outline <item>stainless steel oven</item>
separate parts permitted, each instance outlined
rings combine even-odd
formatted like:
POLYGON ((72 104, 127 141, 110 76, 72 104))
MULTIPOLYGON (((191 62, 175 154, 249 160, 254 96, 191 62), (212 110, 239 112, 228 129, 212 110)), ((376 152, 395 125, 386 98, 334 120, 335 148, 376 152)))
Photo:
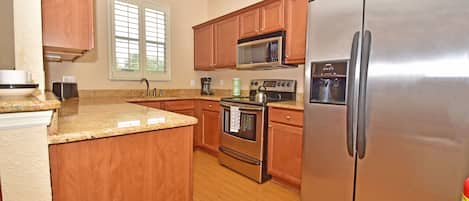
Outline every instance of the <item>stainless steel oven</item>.
POLYGON ((222 102, 221 104, 223 111, 223 115, 222 120, 223 120, 221 140, 222 147, 229 148, 227 149, 237 150, 242 153, 257 160, 262 160, 263 149, 264 131, 264 122, 265 110, 263 106, 258 106, 248 105, 236 103, 232 103, 222 102), (239 108, 240 114, 239 121, 239 131, 236 132, 230 131, 230 121, 231 123, 230 114, 230 106, 234 106, 239 108))
POLYGON ((266 135, 266 107, 258 105, 254 105, 226 102, 221 102, 222 110, 222 126, 220 152, 219 158, 220 163, 232 169, 240 172, 246 176, 261 183, 268 177, 265 171, 266 163, 264 155, 266 150, 264 146, 266 135), (231 107, 239 108, 239 116, 236 120, 239 124, 239 131, 234 132, 230 129, 232 121, 231 116, 231 107))
POLYGON ((220 152, 218 156, 220 164, 225 166, 260 183, 264 182, 271 177, 267 173, 267 132, 268 126, 267 103, 279 101, 288 101, 295 100, 296 94, 296 80, 252 80, 250 86, 249 96, 243 97, 235 97, 223 98, 220 104, 222 108, 221 117, 220 152), (266 101, 259 102, 255 97, 260 85, 265 89, 266 101))

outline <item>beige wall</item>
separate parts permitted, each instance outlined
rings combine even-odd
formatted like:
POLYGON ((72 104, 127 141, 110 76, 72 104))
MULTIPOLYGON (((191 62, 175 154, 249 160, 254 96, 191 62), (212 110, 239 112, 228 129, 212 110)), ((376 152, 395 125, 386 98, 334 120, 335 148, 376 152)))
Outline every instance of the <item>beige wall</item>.
MULTIPOLYGON (((193 69, 193 36, 192 26, 247 6, 260 1, 259 0, 164 0, 171 5, 171 35, 172 51, 171 55, 172 73, 172 80, 168 82, 152 82, 150 87, 165 88, 181 88, 185 89, 196 88, 200 88, 200 77, 205 76, 210 76, 214 78, 214 83, 213 87, 218 89, 231 88, 231 79, 234 77, 241 77, 243 89, 247 89, 249 80, 254 79, 266 79, 270 78, 295 79, 299 81, 298 91, 303 91, 303 68, 301 65, 298 69, 263 71, 246 71, 224 70, 213 72, 195 72, 193 69), (196 86, 190 86, 191 80, 195 80, 196 86), (223 79, 223 85, 219 83, 223 79)), ((96 16, 97 48, 75 63, 50 63, 48 72, 50 81, 59 81, 63 75, 75 75, 78 82, 79 89, 128 89, 143 88, 143 85, 136 81, 110 81, 108 78, 108 32, 107 5, 104 1, 96 1, 96 16)))
MULTIPOLYGON (((198 78, 196 72, 193 71, 193 37, 192 26, 201 23, 207 19, 207 0, 161 0, 160 3, 166 3, 170 5, 171 35, 171 55, 172 79, 168 82, 152 82, 150 87, 167 88, 191 88, 189 80, 198 78)), ((75 63, 66 62, 62 63, 50 63, 48 68, 49 80, 54 81, 60 80, 63 75, 74 75, 77 79, 79 89, 128 89, 143 88, 144 86, 137 81, 112 81, 108 79, 109 66, 108 29, 108 7, 107 0, 96 1, 96 31, 97 37, 95 50, 94 50, 75 63)), ((197 85, 192 88, 197 88, 197 85)))
POLYGON ((252 4, 262 1, 263 0, 208 0, 208 16, 210 19, 218 17, 237 10, 252 4))
POLYGON ((45 80, 45 76, 43 63, 42 44, 42 32, 41 9, 41 0, 14 0, 13 11, 14 9, 14 33, 15 55, 15 68, 18 70, 24 70, 32 73, 32 77, 35 82, 38 83, 40 88, 44 90, 45 80))
POLYGON ((0 69, 13 69, 15 64, 14 43, 13 18, 13 0, 1 0, 0 3, 0 28, 1 26, 0 33, 0 69))

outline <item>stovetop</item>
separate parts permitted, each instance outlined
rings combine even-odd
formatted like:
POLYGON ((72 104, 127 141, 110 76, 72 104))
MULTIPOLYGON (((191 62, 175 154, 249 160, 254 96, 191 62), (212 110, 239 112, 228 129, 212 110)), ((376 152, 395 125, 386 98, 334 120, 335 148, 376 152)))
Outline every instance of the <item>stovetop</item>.
POLYGON ((250 104, 255 105, 259 105, 263 106, 270 102, 274 102, 285 101, 285 100, 277 98, 267 98, 266 102, 258 102, 255 100, 255 96, 247 96, 245 97, 234 97, 222 98, 221 101, 237 103, 250 104))
POLYGON ((222 101, 236 103, 256 105, 266 106, 266 104, 272 102, 287 101, 296 100, 296 80, 291 80, 259 79, 257 80, 251 80, 250 85, 249 96, 239 97, 235 97, 223 98, 222 101), (261 91, 265 93, 267 98, 265 102, 259 102, 255 101, 255 95, 259 92, 257 91, 261 91))

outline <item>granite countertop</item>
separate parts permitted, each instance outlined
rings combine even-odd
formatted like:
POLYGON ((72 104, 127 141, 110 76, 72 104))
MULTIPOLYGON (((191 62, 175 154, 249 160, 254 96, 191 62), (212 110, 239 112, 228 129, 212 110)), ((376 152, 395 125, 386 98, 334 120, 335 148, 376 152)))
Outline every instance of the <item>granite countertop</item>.
POLYGON ((200 100, 219 101, 224 97, 228 97, 226 96, 216 96, 218 95, 208 96, 197 95, 189 96, 191 95, 187 96, 180 96, 160 97, 136 97, 126 98, 126 101, 129 102, 143 102, 158 101, 162 101, 181 100, 191 100, 195 99, 200 100))
MULTIPOLYGON (((138 105, 132 103, 155 101, 188 100, 194 99, 201 100, 220 101, 223 96, 202 96, 197 96, 150 97, 104 97, 76 98, 67 100, 63 102, 61 107, 58 111, 58 116, 57 131, 48 135, 49 144, 56 144, 116 136, 142 132, 173 128, 192 125, 196 124, 198 120, 196 118, 167 111, 138 105)), ((303 110, 303 101, 286 101, 284 102, 269 103, 268 106, 288 109, 303 110)))
POLYGON ((48 139, 50 144, 58 144, 100 138, 150 131, 187 126, 196 124, 198 120, 193 117, 183 115, 130 103, 131 102, 161 101, 194 99, 218 101, 223 97, 219 96, 175 96, 173 97, 108 97, 78 98, 70 99, 63 102, 62 106, 59 110, 57 131, 54 133, 50 133, 48 139))
POLYGON ((52 110, 60 108, 61 103, 55 96, 52 92, 40 92, 38 91, 33 94, 35 95, 21 97, 21 96, 15 97, 17 96, 0 96, 0 113, 28 112, 41 111, 52 110))
POLYGON ((304 104, 303 100, 299 100, 295 101, 291 101, 277 102, 268 103, 267 105, 270 107, 281 108, 285 109, 298 110, 304 110, 304 104))

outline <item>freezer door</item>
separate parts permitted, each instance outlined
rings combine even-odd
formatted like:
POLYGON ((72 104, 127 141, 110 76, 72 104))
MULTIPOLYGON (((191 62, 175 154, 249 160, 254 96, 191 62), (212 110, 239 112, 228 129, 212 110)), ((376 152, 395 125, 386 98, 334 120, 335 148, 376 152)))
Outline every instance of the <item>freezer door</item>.
MULTIPOLYGON (((359 36, 362 26, 362 0, 316 0, 309 3, 307 46, 307 56, 305 68, 305 117, 303 148, 303 160, 301 194, 301 199, 305 201, 311 201, 334 200, 349 201, 353 200, 355 153, 353 142, 354 137, 347 134, 347 120, 348 108, 343 105, 330 105, 309 103, 310 98, 311 64, 313 62, 350 59, 353 41, 359 47, 359 36)), ((353 91, 348 90, 350 96, 353 96, 353 91)), ((358 54, 359 48, 353 51, 358 54)), ((357 78, 347 78, 352 81, 357 78)))
POLYGON ((469 174, 469 45, 469 0, 367 0, 365 7, 365 29, 371 32, 370 58, 368 65, 368 80, 366 94, 366 107, 364 107, 365 132, 358 132, 359 143, 366 142, 358 145, 358 151, 362 157, 358 160, 356 201, 455 201, 460 200, 464 180, 469 174))

